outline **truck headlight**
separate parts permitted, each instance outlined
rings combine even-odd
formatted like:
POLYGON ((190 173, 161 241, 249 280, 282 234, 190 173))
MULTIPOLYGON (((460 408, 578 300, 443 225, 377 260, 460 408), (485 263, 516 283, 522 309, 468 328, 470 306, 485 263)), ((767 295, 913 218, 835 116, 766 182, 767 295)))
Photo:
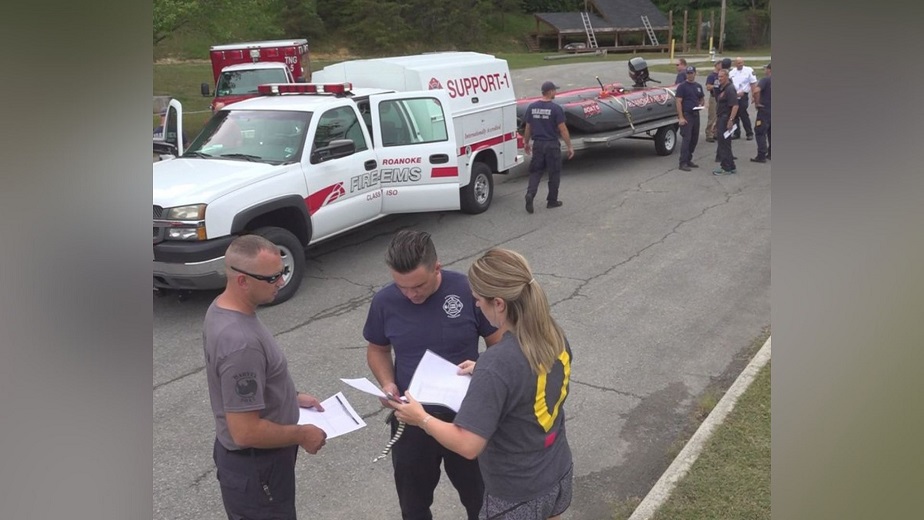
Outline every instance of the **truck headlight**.
POLYGON ((165 209, 163 218, 166 220, 204 220, 205 216, 206 204, 197 204, 195 205, 182 206, 165 209))
POLYGON ((207 240, 207 235, 205 225, 205 218, 206 204, 201 204, 164 208, 161 219, 154 220, 155 226, 164 230, 163 239, 168 240, 181 240, 188 241, 207 240))
POLYGON ((204 226, 200 227, 188 227, 185 226, 181 227, 167 228, 165 238, 169 240, 206 240, 206 235, 204 226))

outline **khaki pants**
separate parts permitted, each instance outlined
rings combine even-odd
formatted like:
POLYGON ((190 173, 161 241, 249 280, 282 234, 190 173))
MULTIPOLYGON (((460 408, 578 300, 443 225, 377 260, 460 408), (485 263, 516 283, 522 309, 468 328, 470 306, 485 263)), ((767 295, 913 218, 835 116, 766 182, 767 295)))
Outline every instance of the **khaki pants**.
POLYGON ((705 127, 705 135, 708 140, 716 139, 716 122, 717 118, 716 111, 716 99, 710 95, 708 102, 708 116, 707 123, 705 127))

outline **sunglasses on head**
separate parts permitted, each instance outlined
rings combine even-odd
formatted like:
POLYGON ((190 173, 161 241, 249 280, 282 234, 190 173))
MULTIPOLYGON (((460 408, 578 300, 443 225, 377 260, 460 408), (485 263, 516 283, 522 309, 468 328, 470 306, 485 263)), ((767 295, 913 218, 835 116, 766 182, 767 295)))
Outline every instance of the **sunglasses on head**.
POLYGON ((230 269, 242 274, 249 276, 258 280, 266 282, 272 284, 276 282, 279 278, 290 273, 290 269, 289 266, 285 266, 281 272, 268 276, 266 275, 261 275, 253 274, 237 268, 233 266, 230 266, 230 269))

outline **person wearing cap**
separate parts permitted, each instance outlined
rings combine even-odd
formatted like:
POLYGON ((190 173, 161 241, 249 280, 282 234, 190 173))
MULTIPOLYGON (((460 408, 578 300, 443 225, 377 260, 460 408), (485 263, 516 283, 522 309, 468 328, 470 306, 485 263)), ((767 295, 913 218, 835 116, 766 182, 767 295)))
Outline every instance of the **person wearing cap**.
POLYGON ((737 92, 738 98, 739 108, 737 112, 738 118, 738 127, 734 134, 735 139, 740 138, 742 128, 744 129, 747 141, 753 140, 754 136, 752 125, 748 111, 749 99, 752 89, 757 83, 757 79, 752 68, 744 65, 744 61, 742 57, 735 58, 735 66, 729 70, 729 77, 737 92))
POLYGON ((707 77, 705 87, 709 95, 707 106, 708 115, 705 130, 706 142, 715 142, 716 128, 716 110, 715 87, 718 86, 718 72, 722 67, 721 61, 715 61, 713 65, 713 70, 707 77))
POLYGON ((696 71, 695 66, 687 66, 685 70, 685 81, 677 86, 675 95, 677 100, 675 104, 677 110, 682 141, 679 162, 679 169, 685 171, 691 171, 691 169, 700 167, 692 161, 692 156, 698 141, 700 129, 700 119, 699 112, 705 104, 705 96, 702 85, 695 81, 696 71))
POLYGON ((688 64, 685 58, 679 58, 676 66, 677 68, 677 76, 676 74, 675 84, 680 84, 686 81, 686 73, 688 66, 688 64))
POLYGON ((717 160, 721 163, 719 168, 713 171, 713 175, 725 175, 737 173, 731 146, 731 132, 735 124, 735 120, 739 107, 737 100, 737 93, 729 78, 729 72, 726 68, 719 71, 719 85, 717 89, 717 124, 716 129, 717 151, 717 160))
POLYGON ((167 125, 166 121, 167 117, 167 110, 165 109, 160 112, 160 124, 153 129, 153 139, 164 140, 165 130, 167 125))
POLYGON ((562 206, 562 201, 558 199, 562 158, 559 139, 564 139, 569 159, 574 156, 574 151, 568 130, 565 123, 565 116, 562 107, 553 101, 558 88, 552 81, 546 81, 541 86, 542 98, 530 104, 527 108, 525 116, 525 127, 523 135, 525 153, 533 155, 529 167, 529 178, 526 196, 526 210, 529 214, 534 212, 533 200, 538 191, 539 184, 545 171, 548 171, 548 185, 547 208, 556 208, 562 206))
POLYGON ((749 159, 753 162, 763 163, 768 161, 771 157, 770 149, 771 133, 771 65, 769 62, 765 67, 765 75, 753 89, 753 100, 754 104, 757 109, 757 114, 755 122, 755 130, 757 146, 757 157, 749 159))

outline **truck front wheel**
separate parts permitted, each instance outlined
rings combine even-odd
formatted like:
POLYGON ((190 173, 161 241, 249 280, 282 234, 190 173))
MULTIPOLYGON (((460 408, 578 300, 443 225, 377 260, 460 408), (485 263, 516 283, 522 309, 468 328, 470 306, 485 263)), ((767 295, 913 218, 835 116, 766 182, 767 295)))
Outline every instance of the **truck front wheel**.
POLYGON ((676 146, 677 140, 677 125, 669 125, 658 129, 654 137, 656 151, 659 156, 666 156, 671 154, 676 146))
POLYGON ((460 188, 461 205, 461 209, 464 213, 473 214, 481 213, 488 209, 491 203, 493 196, 493 175, 490 168, 484 162, 477 162, 473 165, 472 172, 472 178, 467 186, 460 188))
POLYGON ((255 230, 254 234, 262 236, 278 246, 284 266, 289 268, 289 274, 283 276, 283 284, 280 288, 275 299, 265 306, 273 306, 284 302, 291 298, 297 292, 304 274, 306 262, 304 248, 298 239, 288 230, 277 227, 266 227, 255 230))

